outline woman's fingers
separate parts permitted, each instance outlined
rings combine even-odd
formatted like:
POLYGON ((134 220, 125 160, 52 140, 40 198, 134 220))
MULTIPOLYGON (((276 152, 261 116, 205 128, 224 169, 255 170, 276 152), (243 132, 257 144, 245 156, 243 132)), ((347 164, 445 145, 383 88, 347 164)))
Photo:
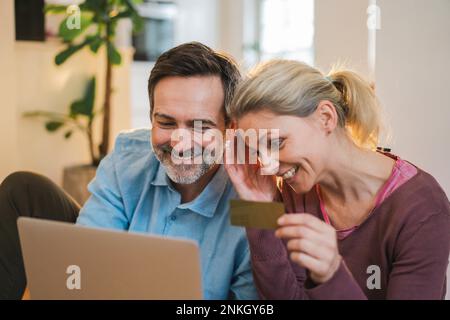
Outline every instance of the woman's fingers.
POLYGON ((286 214, 278 219, 278 224, 283 227, 283 226, 296 225, 301 225, 306 226, 319 232, 330 232, 330 229, 335 230, 331 226, 327 224, 323 221, 316 217, 310 214, 306 213, 300 213, 298 214, 286 214))
POLYGON ((321 234, 315 230, 310 228, 306 226, 300 226, 302 225, 294 226, 290 225, 290 226, 281 227, 275 231, 275 235, 280 238, 288 239, 291 238, 300 238, 319 239, 321 238, 321 234))
POLYGON ((242 182, 238 180, 240 180, 240 175, 238 169, 235 165, 231 164, 224 164, 224 167, 229 177, 233 183, 234 184, 235 184, 242 182))
POLYGON ((311 240, 307 238, 292 239, 287 242, 287 247, 289 251, 294 252, 296 251, 305 253, 317 259, 327 261, 329 257, 331 260, 336 249, 333 245, 329 243, 325 243, 325 244, 321 241, 317 241, 311 240))
POLYGON ((342 258, 338 253, 334 255, 331 259, 323 260, 325 259, 318 259, 312 256, 302 252, 297 252, 295 251, 290 253, 290 259, 294 262, 310 271, 310 275, 313 281, 319 284, 324 283, 331 279, 338 269, 341 262, 342 258))
POLYGON ((294 262, 307 269, 311 271, 309 272, 317 273, 321 274, 326 272, 328 268, 328 267, 324 262, 305 253, 299 252, 291 252, 290 257, 290 259, 294 262))
POLYGON ((341 258, 339 254, 335 229, 316 217, 309 214, 301 213, 303 214, 288 214, 279 219, 280 228, 276 232, 276 236, 282 238, 287 239, 287 248, 290 253, 291 260, 310 271, 311 278, 317 283, 322 283, 328 281, 337 270, 341 258))
POLYGON ((316 242, 321 244, 325 246, 333 246, 335 242, 335 230, 330 233, 319 232, 316 230, 304 225, 297 226, 291 226, 281 227, 275 231, 275 236, 288 240, 291 239, 308 239, 316 242))
POLYGON ((299 239, 293 239, 288 241, 287 243, 287 247, 289 251, 294 252, 302 252, 307 254, 317 259, 323 258, 322 257, 320 248, 321 249, 322 247, 316 242, 312 241, 306 238, 303 238, 299 239))

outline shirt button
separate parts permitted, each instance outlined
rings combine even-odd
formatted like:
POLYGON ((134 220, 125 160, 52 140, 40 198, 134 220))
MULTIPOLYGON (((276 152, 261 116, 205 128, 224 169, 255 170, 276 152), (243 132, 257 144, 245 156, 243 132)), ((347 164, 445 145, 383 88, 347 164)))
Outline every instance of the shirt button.
POLYGON ((170 220, 171 219, 173 221, 175 221, 177 219, 176 216, 171 216, 170 220))

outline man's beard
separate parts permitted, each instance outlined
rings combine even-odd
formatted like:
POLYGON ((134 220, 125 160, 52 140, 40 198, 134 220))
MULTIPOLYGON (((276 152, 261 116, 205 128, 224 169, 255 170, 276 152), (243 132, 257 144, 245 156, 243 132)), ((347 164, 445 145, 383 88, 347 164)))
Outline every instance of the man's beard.
MULTIPOLYGON (((174 183, 183 184, 191 184, 196 182, 212 168, 216 164, 201 160, 201 164, 182 164, 184 163, 177 164, 172 161, 172 148, 167 144, 158 146, 152 145, 153 149, 156 157, 165 168, 168 176, 174 183)), ((191 162, 195 162, 192 157, 191 162)), ((190 151, 194 154, 193 150, 190 151)))

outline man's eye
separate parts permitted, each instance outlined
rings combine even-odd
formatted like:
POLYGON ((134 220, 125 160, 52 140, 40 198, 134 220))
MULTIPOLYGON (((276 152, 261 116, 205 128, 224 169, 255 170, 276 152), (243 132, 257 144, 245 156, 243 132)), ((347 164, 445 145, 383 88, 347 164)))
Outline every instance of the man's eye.
POLYGON ((212 129, 209 127, 202 127, 200 128, 194 127, 193 130, 199 132, 205 132, 207 130, 212 129))
POLYGON ((170 122, 158 122, 159 125, 163 127, 170 127, 174 126, 174 123, 170 122))

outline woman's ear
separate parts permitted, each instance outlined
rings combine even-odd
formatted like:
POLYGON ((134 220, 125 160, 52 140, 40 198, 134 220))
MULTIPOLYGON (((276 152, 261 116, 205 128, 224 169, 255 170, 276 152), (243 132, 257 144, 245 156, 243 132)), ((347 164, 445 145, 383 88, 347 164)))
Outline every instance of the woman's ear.
POLYGON ((334 106, 331 102, 327 100, 322 100, 319 104, 315 112, 317 117, 318 120, 319 118, 321 128, 324 130, 327 135, 333 132, 337 126, 338 124, 338 115, 334 106))
POLYGON ((232 120, 229 120, 228 128, 231 129, 235 129, 236 131, 237 127, 237 121, 234 119, 230 119, 232 120))

